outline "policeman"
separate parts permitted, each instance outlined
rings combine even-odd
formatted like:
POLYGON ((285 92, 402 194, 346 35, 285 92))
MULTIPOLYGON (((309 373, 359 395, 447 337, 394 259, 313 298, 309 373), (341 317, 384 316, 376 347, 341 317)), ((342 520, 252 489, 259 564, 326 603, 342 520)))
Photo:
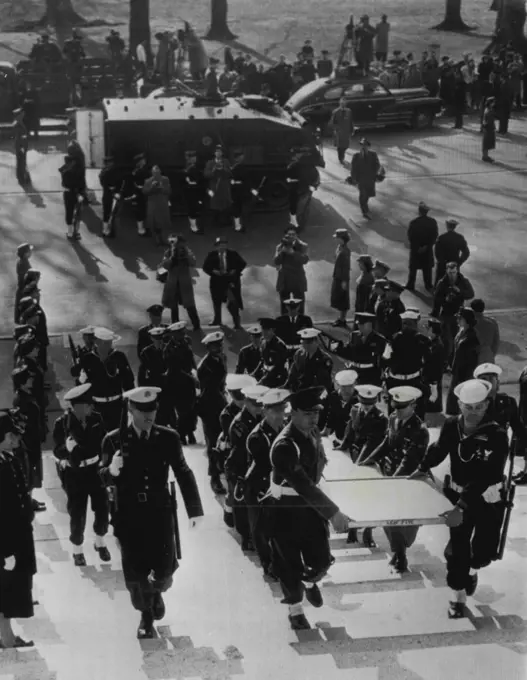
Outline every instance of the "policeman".
POLYGON ((247 206, 251 196, 250 190, 247 181, 247 166, 244 165, 244 154, 243 149, 236 149, 233 153, 233 163, 231 167, 231 177, 232 195, 233 203, 232 210, 234 221, 234 230, 237 232, 242 232, 246 229, 244 222, 246 218, 247 206))
POLYGON ((146 210, 147 202, 143 190, 146 181, 151 174, 147 165, 146 157, 144 153, 139 153, 134 158, 135 167, 131 175, 131 192, 133 196, 133 202, 138 235, 144 237, 148 235, 145 228, 146 210))
POLYGON ((279 580, 284 596, 282 603, 289 605, 289 619, 292 630, 309 629, 310 625, 305 616, 302 604, 305 594, 309 602, 316 607, 323 606, 322 596, 317 584, 326 574, 334 560, 330 552, 328 522, 331 521, 334 530, 338 533, 347 532, 350 518, 343 514, 318 486, 327 461, 317 427, 319 414, 323 407, 324 388, 318 387, 301 391, 288 397, 292 408, 291 421, 274 441, 271 450, 271 480, 268 495, 274 499, 272 527, 272 570, 279 580))
POLYGON ((381 367, 382 358, 386 347, 386 339, 372 329, 375 318, 375 314, 363 312, 354 315, 357 326, 357 330, 350 333, 349 341, 345 343, 341 342, 334 343, 331 348, 338 356, 345 360, 348 367, 356 371, 358 375, 357 384, 380 385, 382 372, 381 367))
POLYGON ((122 351, 114 349, 113 344, 121 338, 104 327, 95 327, 94 332, 96 352, 89 352, 80 358, 80 366, 86 375, 88 381, 92 386, 93 394, 92 394, 95 410, 101 415, 107 431, 111 431, 119 425, 122 408, 122 393, 134 387, 134 375, 126 355, 122 351))
POLYGON ((262 412, 262 406, 259 400, 268 392, 268 388, 260 385, 247 386, 241 390, 244 398, 244 404, 240 413, 235 416, 229 430, 230 451, 225 463, 225 474, 228 485, 229 495, 233 500, 233 513, 234 527, 241 537, 241 546, 243 551, 251 551, 255 549, 252 543, 245 495, 245 478, 249 465, 247 454, 247 440, 250 433, 260 421, 262 412))
POLYGON ((163 306, 159 304, 154 304, 147 308, 146 311, 149 316, 149 323, 141 327, 138 332, 137 341, 137 355, 139 359, 142 352, 152 341, 149 332, 152 328, 157 328, 159 327, 167 329, 167 324, 162 323, 163 306))
POLYGON ((265 575, 273 579, 275 578, 271 568, 272 558, 271 537, 269 517, 265 504, 260 502, 267 492, 270 484, 271 466, 270 452, 273 443, 280 432, 283 428, 286 417, 287 400, 290 394, 287 390, 279 389, 273 389, 266 392, 259 400, 263 408, 263 418, 250 433, 246 442, 249 467, 245 476, 245 497, 252 540, 265 575))
POLYGON ((240 352, 238 354, 237 362, 235 372, 237 374, 247 374, 252 375, 258 367, 262 358, 262 330, 259 325, 255 325, 248 328, 247 331, 251 338, 251 343, 241 348, 240 352))
POLYGON ((289 298, 282 301, 287 313, 276 318, 277 323, 276 332, 279 338, 283 340, 285 344, 291 347, 299 348, 299 340, 298 331, 308 328, 313 328, 313 323, 311 317, 300 313, 300 307, 303 301, 295 296, 291 293, 289 298))
POLYGON ((197 426, 196 403, 197 396, 198 374, 191 340, 186 333, 186 321, 172 323, 168 328, 169 340, 166 344, 164 350, 164 360, 167 372, 166 391, 172 410, 177 412, 178 420, 178 432, 183 444, 195 444, 196 440, 194 434, 197 426))
POLYGON ((319 330, 314 328, 307 328, 297 332, 303 346, 295 354, 292 361, 286 383, 286 387, 292 391, 298 391, 312 387, 322 386, 329 392, 332 388, 332 378, 333 362, 331 356, 322 349, 318 342, 319 330))
POLYGON ((288 376, 288 371, 287 366, 289 358, 289 350, 286 344, 275 334, 276 326, 276 321, 271 318, 260 318, 259 321, 263 336, 262 347, 262 358, 260 363, 254 374, 259 383, 271 388, 283 386, 288 376))
POLYGON ((203 174, 198 165, 198 159, 196 150, 187 150, 185 153, 185 186, 184 193, 191 232, 198 234, 203 232, 198 222, 202 212, 205 196, 205 186, 203 174))
POLYGON ((175 503, 167 488, 169 468, 171 468, 178 483, 192 527, 196 524, 196 518, 203 516, 203 510, 194 474, 186 462, 178 435, 174 430, 155 424, 158 388, 140 387, 127 392, 123 395, 127 402, 132 421, 125 427, 109 433, 103 441, 103 458, 100 472, 105 487, 115 487, 116 504, 112 521, 121 552, 124 578, 134 608, 142 613, 137 633, 138 638, 155 638, 153 622, 164 618, 165 608, 162 596, 172 585, 174 573, 178 567, 175 538, 175 503))
POLYGON ((15 146, 16 168, 16 176, 19 183, 24 185, 30 182, 29 173, 27 167, 27 156, 29 141, 29 134, 24 119, 24 112, 22 108, 18 108, 13 111, 14 120, 13 129, 14 144, 15 146))
MULTIPOLYGON (((429 433, 427 427, 416 414, 416 403, 422 396, 422 392, 417 388, 410 386, 401 386, 389 389, 394 412, 390 415, 387 433, 380 445, 364 460, 359 464, 364 465, 378 464, 383 475, 387 477, 407 476, 413 473, 423 461, 429 442, 429 433)), ((385 527, 384 531, 390 543, 390 547, 393 554, 390 563, 396 573, 403 573, 408 570, 407 549, 413 545, 417 536, 418 528, 413 526, 408 527, 397 526, 393 527, 385 527)))
POLYGON ((73 145, 68 145, 67 155, 64 158, 64 164, 59 169, 63 190, 63 199, 65 211, 65 220, 67 228, 67 239, 73 239, 80 240, 81 237, 78 229, 79 225, 74 223, 74 218, 75 208, 78 202, 82 202, 86 191, 85 170, 84 164, 80 156, 77 155, 73 145))
POLYGON ((103 221, 102 235, 105 237, 115 237, 115 225, 113 220, 110 224, 115 200, 119 200, 123 188, 122 173, 116 165, 115 160, 111 155, 104 158, 104 166, 99 174, 99 180, 103 190, 102 195, 103 221))
POLYGON ((332 434, 338 440, 342 440, 353 408, 357 403, 357 398, 355 390, 355 386, 358 376, 357 372, 352 370, 345 370, 337 372, 334 378, 335 388, 330 394, 326 402, 324 411, 321 415, 319 426, 324 435, 332 434))
POLYGON ((430 390, 430 395, 426 410, 427 412, 438 413, 442 411, 443 407, 443 376, 446 359, 446 354, 442 338, 441 322, 435 319, 429 319, 428 323, 430 343, 430 350, 427 363, 424 368, 423 376, 425 384, 429 386, 430 390))
POLYGON ((2 520, 2 541, 0 549, 0 556, 2 567, 0 571, 0 591, 2 595, 0 603, 0 649, 31 647, 35 644, 31 641, 25 641, 14 633, 11 623, 11 618, 31 618, 34 614, 34 603, 32 595, 33 577, 37 570, 32 524, 34 515, 23 463, 18 453, 26 424, 18 411, 11 409, 0 414, 0 516, 2 520))
POLYGON ((70 519, 70 541, 73 547, 73 558, 75 566, 84 567, 86 563, 83 548, 88 502, 89 498, 94 516, 95 549, 102 561, 107 562, 112 559, 104 541, 109 527, 109 507, 107 494, 98 473, 102 442, 107 433, 101 418, 93 409, 90 383, 86 383, 69 390, 63 397, 69 408, 55 422, 53 430, 53 452, 58 464, 67 498, 67 508, 70 519))
POLYGON ((460 415, 447 418, 442 427, 437 442, 432 444, 414 476, 428 472, 449 457, 451 477, 446 477, 444 493, 455 506, 444 515, 450 530, 450 539, 445 551, 447 567, 447 584, 454 593, 448 609, 448 618, 461 618, 465 616, 466 597, 474 594, 478 581, 477 570, 488 566, 495 558, 500 536, 502 513, 500 489, 505 465, 508 455, 508 439, 505 430, 493 420, 489 399, 492 385, 479 379, 470 379, 456 386, 455 392, 459 402, 460 415))
POLYGON ((218 464, 215 454, 215 446, 221 431, 220 424, 220 415, 227 403, 225 395, 225 384, 227 372, 225 355, 223 349, 224 334, 220 331, 210 333, 201 341, 206 347, 207 353, 196 368, 201 392, 197 405, 197 412, 202 421, 207 450, 208 464, 208 473, 210 477, 210 484, 214 494, 225 494, 225 490, 221 482, 218 464))
POLYGON ((525 427, 520 418, 518 406, 514 398, 500 391, 500 377, 502 373, 502 369, 495 364, 489 363, 483 363, 476 368, 474 372, 474 378, 482 380, 489 383, 492 388, 488 395, 489 403, 489 416, 508 433, 510 427, 512 434, 512 439, 511 443, 515 455, 525 456, 527 450, 526 441, 527 433, 525 427))
POLYGON ((300 200, 307 195, 313 192, 320 185, 320 177, 317 169, 309 157, 309 150, 302 147, 291 148, 291 161, 287 168, 287 180, 289 187, 289 203, 291 219, 291 223, 295 229, 299 229, 299 225, 297 216, 300 200))
POLYGON ((423 398, 419 400, 416 410, 419 417, 424 420, 426 409, 426 405, 430 391, 423 379, 423 374, 430 358, 430 341, 428 337, 418 331, 419 312, 407 310, 401 314, 402 329, 394 335, 387 352, 391 355, 387 361, 388 368, 386 384, 388 389, 407 385, 417 387, 423 394, 423 398))
POLYGON ((405 311, 405 307, 400 298, 401 293, 405 290, 403 286, 393 281, 388 281, 385 290, 385 295, 384 299, 380 301, 376 311, 377 327, 378 332, 382 335, 390 342, 394 335, 402 329, 401 314, 405 311))

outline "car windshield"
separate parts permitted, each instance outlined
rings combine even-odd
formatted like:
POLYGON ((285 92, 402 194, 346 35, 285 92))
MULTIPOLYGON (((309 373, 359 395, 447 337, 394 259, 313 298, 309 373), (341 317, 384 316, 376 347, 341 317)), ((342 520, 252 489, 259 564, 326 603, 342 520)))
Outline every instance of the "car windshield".
POLYGON ((292 95, 288 101, 287 104, 288 107, 294 108, 304 100, 318 90, 322 89, 329 81, 326 79, 317 79, 303 86, 292 95))

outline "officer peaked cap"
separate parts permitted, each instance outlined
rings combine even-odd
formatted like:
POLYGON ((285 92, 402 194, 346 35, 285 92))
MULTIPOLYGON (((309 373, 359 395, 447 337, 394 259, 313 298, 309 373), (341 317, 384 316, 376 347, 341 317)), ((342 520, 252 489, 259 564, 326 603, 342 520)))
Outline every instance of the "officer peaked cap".
POLYGON ((150 314, 157 316, 161 316, 163 312, 164 307, 160 304, 154 304, 147 308, 147 313, 150 314))
POLYGON ((76 386, 68 391, 64 396, 64 401, 69 402, 72 406, 78 404, 92 404, 92 387, 91 383, 85 383, 80 385, 76 386))
POLYGON ((293 410, 308 411, 322 410, 323 408, 322 402, 328 394, 324 387, 313 387, 299 391, 293 394, 289 397, 289 401, 293 410))
POLYGON ((157 401, 159 393, 162 391, 160 387, 147 386, 149 387, 138 387, 123 393, 123 398, 128 399, 129 404, 142 411, 149 412, 156 410, 157 406, 157 401))

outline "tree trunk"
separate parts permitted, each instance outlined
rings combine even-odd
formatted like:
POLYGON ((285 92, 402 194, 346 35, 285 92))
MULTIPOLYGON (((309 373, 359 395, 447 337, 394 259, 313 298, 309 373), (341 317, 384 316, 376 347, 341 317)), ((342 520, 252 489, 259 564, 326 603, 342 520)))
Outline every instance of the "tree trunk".
POLYGON ((146 42, 145 46, 149 63, 151 66, 152 55, 151 46, 150 23, 149 0, 130 0, 129 35, 129 46, 130 54, 135 55, 135 51, 139 43, 146 42))
POLYGON ((501 0, 497 4, 496 9, 497 13, 495 33, 495 43, 500 46, 504 46, 510 43, 514 49, 524 53, 527 41, 525 37, 524 29, 527 15, 526 13, 525 0, 501 0))
POLYGON ((84 25, 86 22, 74 9, 72 5, 72 0, 46 0, 46 10, 45 17, 48 24, 54 27, 61 26, 69 26, 84 25))
POLYGON ((209 40, 226 41, 234 40, 237 36, 232 33, 228 27, 227 22, 228 5, 227 0, 211 0, 211 26, 205 38, 209 40))
POLYGON ((445 13, 444 20, 438 25, 434 27, 437 30, 461 32, 465 32, 471 30, 469 26, 464 23, 461 17, 461 8, 462 0, 446 0, 445 13))

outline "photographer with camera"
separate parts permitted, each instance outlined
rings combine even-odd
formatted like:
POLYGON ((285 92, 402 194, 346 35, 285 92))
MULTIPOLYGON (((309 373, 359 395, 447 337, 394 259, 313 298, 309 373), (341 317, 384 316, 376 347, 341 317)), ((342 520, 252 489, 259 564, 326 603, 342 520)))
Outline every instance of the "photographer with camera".
POLYGON ((199 330, 200 322, 196 308, 191 270, 197 265, 195 256, 188 246, 185 239, 182 235, 174 235, 169 237, 169 247, 160 266, 168 272, 162 295, 162 305, 171 310, 171 323, 179 322, 179 305, 181 304, 186 310, 195 330, 199 330))
POLYGON ((301 241, 293 227, 288 227, 281 241, 276 248, 273 262, 278 270, 276 289, 280 297, 281 307, 281 316, 288 313, 285 301, 291 297, 301 300, 298 313, 304 315, 305 303, 305 296, 307 289, 307 280, 304 267, 309 260, 307 243, 301 241))

